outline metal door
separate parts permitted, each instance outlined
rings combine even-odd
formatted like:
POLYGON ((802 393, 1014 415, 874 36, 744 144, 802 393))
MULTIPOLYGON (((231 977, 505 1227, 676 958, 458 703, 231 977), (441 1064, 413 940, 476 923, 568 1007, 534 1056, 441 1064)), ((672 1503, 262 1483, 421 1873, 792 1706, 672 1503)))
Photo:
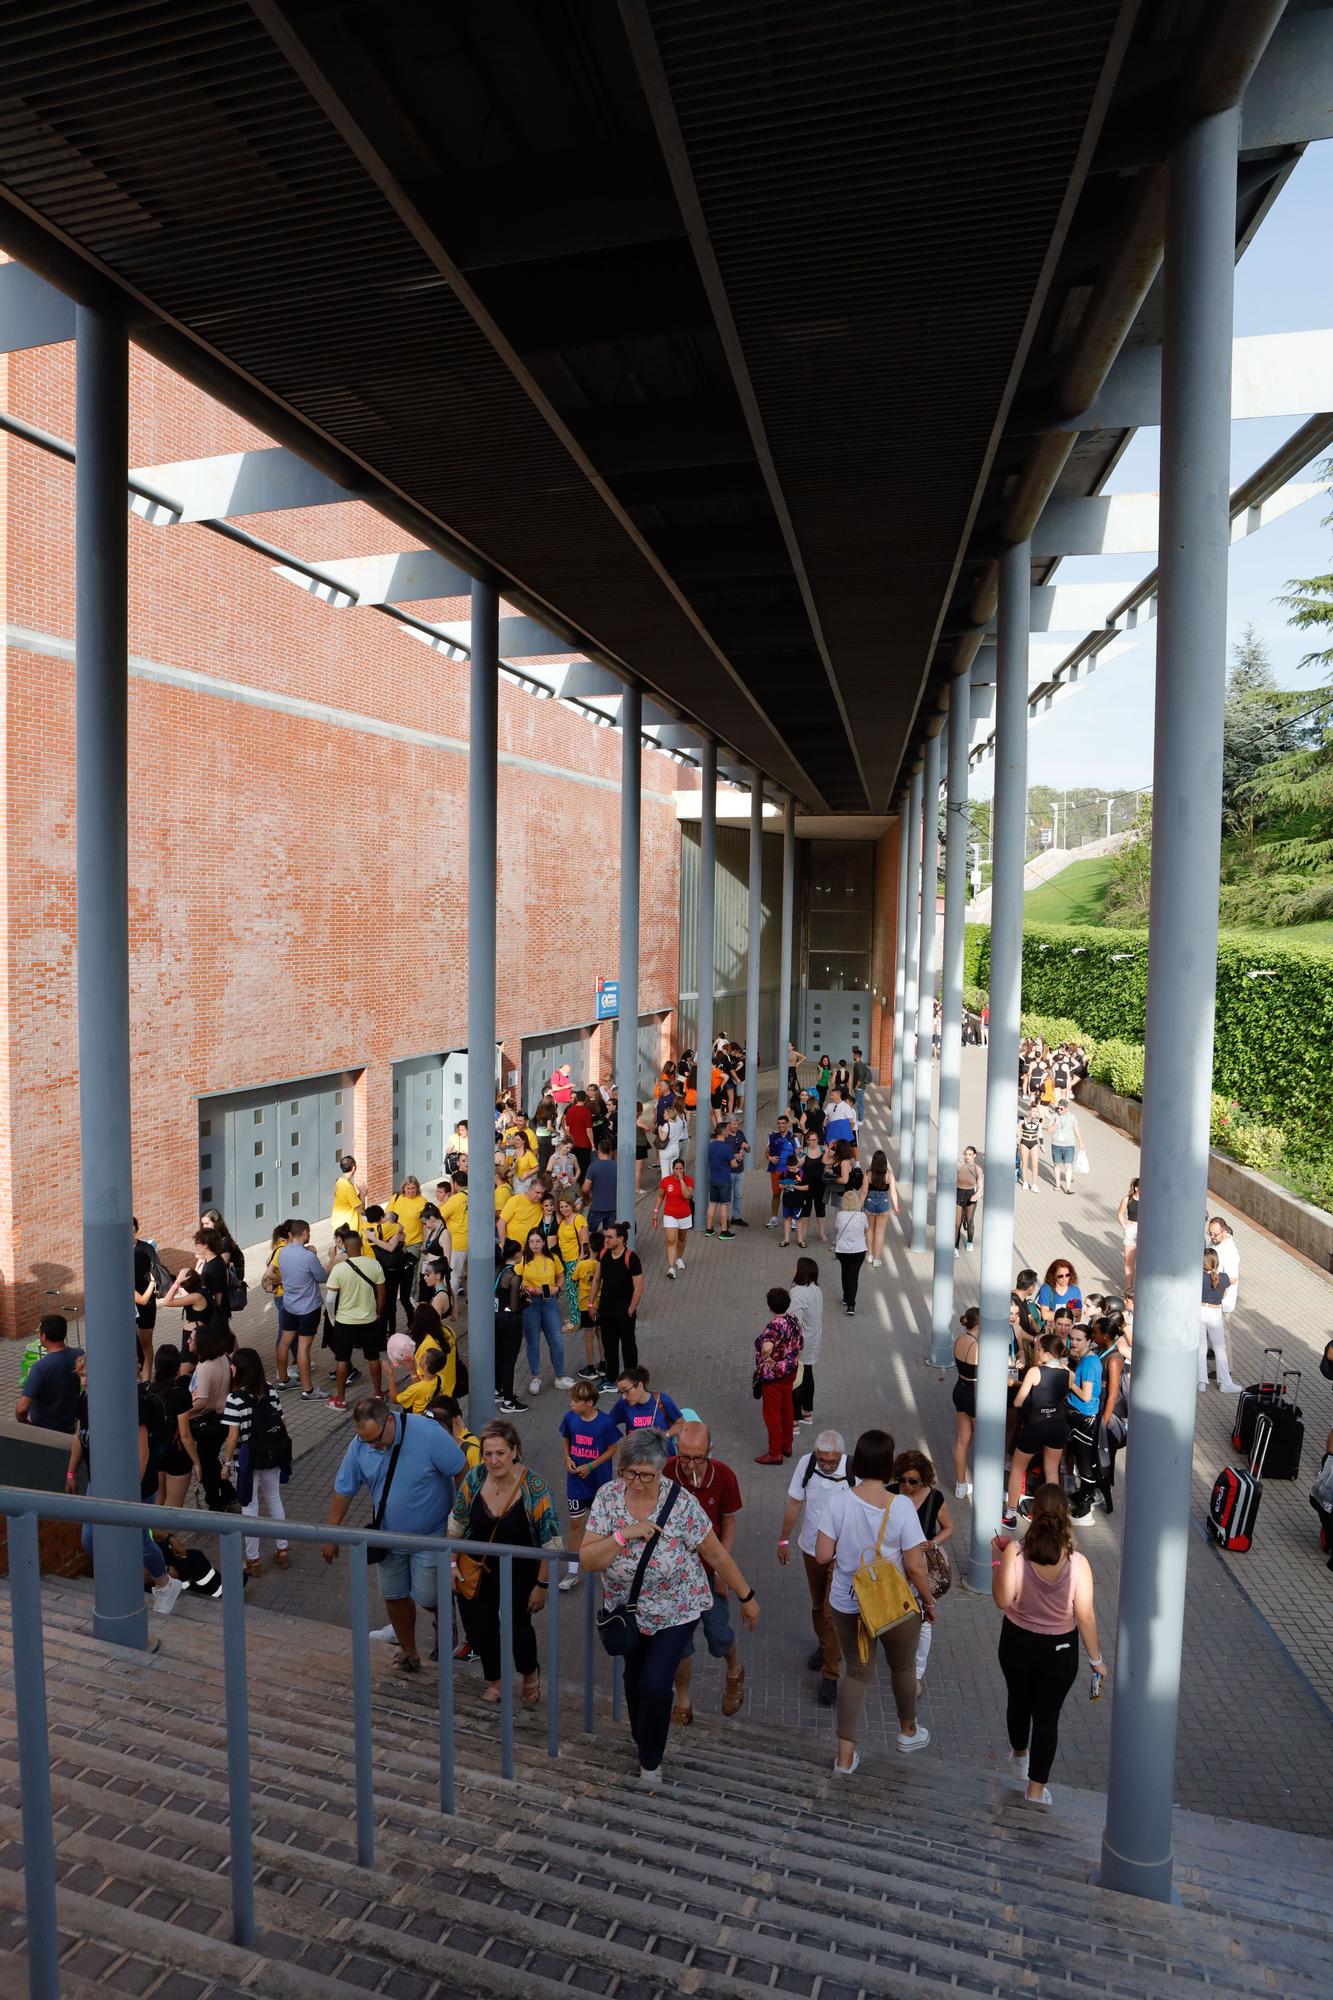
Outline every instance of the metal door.
POLYGON ((313 1222, 330 1212, 339 1154, 354 1149, 353 1077, 346 1073, 204 1098, 199 1103, 199 1206, 218 1206, 239 1243, 246 1246, 266 1238, 279 1221, 296 1215, 313 1222))
POLYGON ((806 990, 802 1013, 802 1052, 812 1060, 824 1053, 834 1062, 845 1055, 850 1065, 853 1046, 869 1049, 870 996, 863 992, 839 990, 806 990))
POLYGON ((587 1028, 574 1028, 546 1035, 523 1038, 521 1046, 522 1108, 531 1112, 540 1100, 541 1090, 555 1068, 568 1061, 571 1067, 571 1082, 576 1089, 585 1087, 588 1038, 587 1028))
POLYGON ((453 1123, 446 1115, 445 1056, 433 1054, 397 1062, 393 1066, 392 1097, 392 1144, 394 1188, 398 1188, 407 1174, 415 1175, 425 1187, 443 1172, 445 1145, 453 1123))
MULTIPOLYGON (((637 1100, 651 1103, 654 1087, 661 1070, 662 1031, 662 1014, 640 1016, 638 1035, 638 1067, 637 1100)), ((612 1082, 619 1084, 619 1044, 621 1022, 616 1020, 613 1031, 612 1082)))

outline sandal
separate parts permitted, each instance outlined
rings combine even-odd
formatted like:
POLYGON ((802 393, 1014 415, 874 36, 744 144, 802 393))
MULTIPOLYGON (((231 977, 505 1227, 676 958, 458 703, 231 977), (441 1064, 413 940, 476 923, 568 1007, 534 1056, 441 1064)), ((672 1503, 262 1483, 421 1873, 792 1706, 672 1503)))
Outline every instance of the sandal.
POLYGON ((290 1562, 289 1553, 286 1549, 280 1548, 275 1551, 274 1560, 275 1566, 286 1569, 290 1562))
POLYGON ((534 1706, 539 1704, 541 1696, 541 1689, 540 1670, 529 1676, 524 1676, 521 1685, 521 1702, 527 1706, 534 1706))
POLYGON ((694 1720, 692 1707, 677 1704, 672 1707, 671 1716, 672 1723, 679 1727, 690 1726, 694 1720))
POLYGON ((487 1684, 483 1690, 480 1698, 483 1702, 497 1706, 501 1700, 501 1692, 498 1684, 487 1684))
POLYGON ((742 1667, 735 1676, 726 1675, 722 1709, 723 1716, 731 1716, 737 1713, 743 1705, 743 1686, 746 1676, 746 1670, 742 1667))

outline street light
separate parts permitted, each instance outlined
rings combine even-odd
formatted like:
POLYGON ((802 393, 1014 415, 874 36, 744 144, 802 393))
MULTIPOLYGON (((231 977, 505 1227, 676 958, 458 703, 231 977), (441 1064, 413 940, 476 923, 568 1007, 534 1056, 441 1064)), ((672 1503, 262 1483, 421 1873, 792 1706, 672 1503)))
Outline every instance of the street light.
POLYGON ((1110 840, 1112 832, 1112 816, 1113 798, 1108 797, 1101 803, 1105 804, 1107 812, 1107 819, 1106 838, 1110 840))

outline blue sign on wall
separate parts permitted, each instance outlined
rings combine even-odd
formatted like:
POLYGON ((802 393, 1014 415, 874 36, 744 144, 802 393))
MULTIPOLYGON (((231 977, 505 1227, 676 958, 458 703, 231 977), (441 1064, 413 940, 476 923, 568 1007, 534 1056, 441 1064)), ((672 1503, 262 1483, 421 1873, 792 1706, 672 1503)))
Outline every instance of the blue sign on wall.
POLYGON ((619 979, 598 978, 596 985, 596 1020, 617 1019, 619 1008, 619 979))

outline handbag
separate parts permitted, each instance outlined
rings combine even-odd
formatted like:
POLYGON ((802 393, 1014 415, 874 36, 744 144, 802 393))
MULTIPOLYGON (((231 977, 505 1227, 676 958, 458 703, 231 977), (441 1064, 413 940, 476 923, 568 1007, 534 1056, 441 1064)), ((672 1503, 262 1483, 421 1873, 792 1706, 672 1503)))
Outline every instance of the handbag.
MULTIPOLYGON (((470 1601, 475 1597, 488 1566, 488 1558, 472 1556, 465 1552, 459 1552, 454 1558, 455 1577, 454 1592, 470 1601)), ((485 1541, 493 1542, 501 1522, 496 1519, 485 1541)), ((525 1469, 520 1482, 519 1493, 526 1496, 528 1475, 525 1469)))
POLYGON ((884 1632, 918 1613, 918 1603, 897 1565, 882 1555, 882 1542, 890 1510, 886 1506, 873 1550, 865 1552, 851 1579, 859 1613, 858 1641, 861 1660, 869 1660, 874 1640, 884 1632))
POLYGON ((947 1551, 930 1544, 925 1551, 925 1560, 931 1583, 933 1596, 937 1600, 947 1593, 952 1583, 952 1571, 947 1551))
POLYGON ((641 1638, 635 1614, 646 1573, 681 1489, 678 1483, 672 1481, 663 1512, 655 1518, 659 1533, 645 1541, 628 1596, 620 1605, 608 1608, 604 1603, 597 1613, 598 1635, 605 1651, 613 1657, 623 1657, 636 1649, 641 1638))
POLYGON ((761 1400, 763 1389, 763 1380, 757 1368, 752 1375, 752 1395, 755 1400, 761 1400))
MULTIPOLYGON (((373 1530, 380 1530, 383 1525, 388 1498, 405 1437, 408 1414, 401 1411, 398 1415, 398 1433, 391 1453, 385 1481, 378 1503, 373 1511, 370 1525, 373 1530)), ((381 1546, 367 1546, 366 1559, 369 1564, 381 1563, 389 1552, 381 1546)))

